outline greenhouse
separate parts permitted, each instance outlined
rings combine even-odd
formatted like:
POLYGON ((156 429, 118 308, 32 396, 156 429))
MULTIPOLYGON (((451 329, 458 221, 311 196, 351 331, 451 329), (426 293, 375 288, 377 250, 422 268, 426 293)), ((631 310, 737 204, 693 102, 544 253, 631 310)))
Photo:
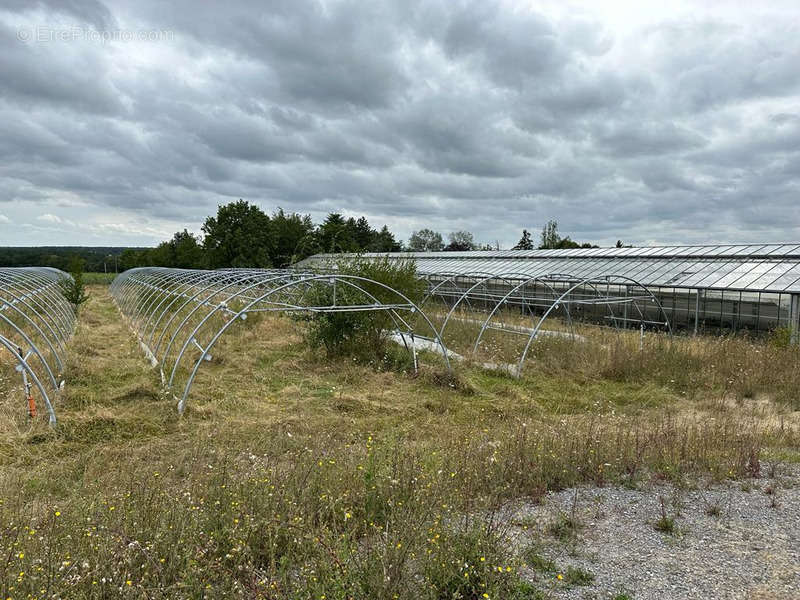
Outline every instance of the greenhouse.
POLYGON ((147 267, 127 270, 112 282, 111 293, 122 314, 139 339, 140 345, 153 366, 160 369, 162 381, 168 389, 180 389, 178 410, 182 413, 202 363, 214 361, 212 351, 221 339, 234 325, 255 320, 259 317, 328 313, 383 313, 387 326, 412 355, 415 368, 417 364, 415 338, 417 334, 435 344, 447 365, 448 354, 434 326, 417 305, 402 293, 384 284, 364 277, 283 270, 230 269, 211 271, 147 267))
POLYGON ((48 412, 50 424, 56 424, 54 397, 60 391, 63 380, 65 347, 75 328, 75 312, 61 292, 60 283, 71 276, 56 269, 44 268, 0 268, 0 375, 4 371, 14 369, 17 374, 9 373, 4 377, 17 377, 28 406, 29 417, 34 418, 37 413, 37 396, 48 412))
MULTIPOLYGON (((614 296, 624 297, 644 288, 657 300, 644 315, 623 315, 612 320, 615 326, 636 327, 658 324, 662 310, 673 332, 721 334, 748 332, 761 334, 778 331, 785 332, 796 344, 800 327, 800 244, 760 244, 756 245, 721 245, 539 250, 524 250, 366 254, 367 258, 387 257, 391 260, 414 259, 419 273, 431 282, 433 293, 453 297, 455 288, 468 290, 478 282, 481 290, 499 294, 526 281, 547 281, 550 287, 565 288, 578 281, 602 280, 614 296)), ((312 257, 300 264, 305 268, 334 268, 343 255, 322 255, 312 257)), ((594 310, 573 310, 572 318, 591 320, 598 316, 594 310)))

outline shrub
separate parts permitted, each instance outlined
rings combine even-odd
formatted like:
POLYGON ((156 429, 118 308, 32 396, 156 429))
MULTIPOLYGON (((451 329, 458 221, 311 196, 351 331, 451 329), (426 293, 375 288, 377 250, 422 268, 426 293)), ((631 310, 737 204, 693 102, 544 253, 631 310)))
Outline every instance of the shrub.
MULTIPOLYGON (((411 261, 368 260, 358 258, 339 262, 336 271, 337 275, 361 278, 355 279, 322 280, 313 284, 306 294, 305 303, 311 306, 336 306, 385 304, 405 304, 406 300, 399 293, 418 305, 424 294, 425 284, 417 276, 415 263, 411 261)), ((299 318, 309 323, 306 336, 308 344, 313 348, 324 348, 330 356, 349 356, 379 363, 386 357, 390 333, 395 330, 405 330, 405 325, 394 313, 408 322, 410 315, 402 310, 357 310, 336 312, 313 312, 299 318)))
POLYGON ((779 327, 772 330, 769 335, 768 340, 769 344, 777 348, 789 348, 791 344, 791 329, 787 327, 779 327))
POLYGON ((67 279, 62 279, 59 283, 62 294, 72 306, 75 313, 77 314, 81 305, 87 301, 90 297, 85 288, 85 284, 83 280, 83 261, 76 258, 70 261, 70 266, 69 266, 71 278, 67 279))
POLYGON ((567 568, 564 579, 569 585, 584 586, 590 585, 595 581, 595 576, 592 572, 571 566, 567 568))

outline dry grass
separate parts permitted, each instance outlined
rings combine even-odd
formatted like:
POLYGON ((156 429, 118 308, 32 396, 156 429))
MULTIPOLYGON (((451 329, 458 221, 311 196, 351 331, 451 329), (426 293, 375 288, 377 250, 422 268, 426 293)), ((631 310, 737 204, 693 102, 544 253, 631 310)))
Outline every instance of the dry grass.
POLYGON ((13 379, 0 379, 0 596, 5 597, 93 597, 398 598, 535 598, 539 592, 521 583, 516 570, 520 560, 505 547, 493 512, 511 498, 532 497, 581 482, 637 484, 641 479, 757 476, 762 458, 797 460, 800 441, 797 397, 798 358, 795 352, 740 340, 648 338, 641 353, 635 336, 590 332, 589 342, 576 344, 553 338, 538 343, 528 369, 520 380, 465 364, 451 377, 442 372, 434 356, 422 357, 429 366, 417 377, 342 360, 330 361, 304 348, 298 324, 283 318, 254 319, 238 327, 215 348, 213 362, 202 366, 184 417, 178 419, 171 394, 164 393, 103 287, 93 287, 70 352, 67 390, 57 406, 60 424, 54 432, 42 423, 28 424, 13 379))

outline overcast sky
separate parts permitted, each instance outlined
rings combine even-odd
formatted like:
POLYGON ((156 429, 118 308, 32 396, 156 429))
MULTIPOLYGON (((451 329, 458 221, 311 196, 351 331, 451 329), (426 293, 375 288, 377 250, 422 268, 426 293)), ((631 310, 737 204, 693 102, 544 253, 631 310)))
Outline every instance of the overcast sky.
POLYGON ((477 240, 511 247, 524 227, 537 233, 551 217, 574 239, 608 245, 619 239, 638 245, 658 243, 800 241, 800 2, 601 2, 381 1, 201 1, 0 0, 0 245, 154 245, 184 226, 195 232, 218 205, 243 197, 270 212, 277 208, 311 214, 317 222, 331 211, 367 216, 374 227, 386 224, 404 240, 417 228, 473 230, 477 240))

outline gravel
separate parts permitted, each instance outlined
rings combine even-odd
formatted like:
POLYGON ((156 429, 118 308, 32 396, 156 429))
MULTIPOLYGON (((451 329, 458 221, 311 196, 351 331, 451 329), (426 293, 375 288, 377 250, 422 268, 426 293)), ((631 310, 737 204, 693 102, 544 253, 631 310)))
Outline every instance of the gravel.
POLYGON ((509 540, 522 557, 534 553, 555 563, 556 571, 525 568, 522 575, 556 599, 633 598, 637 600, 700 599, 800 599, 800 469, 785 467, 768 477, 720 484, 697 483, 689 488, 653 482, 639 489, 579 487, 547 495, 541 504, 519 504, 504 511, 511 533, 509 540), (590 585, 569 584, 566 576, 569 566, 591 572, 596 577, 590 585), (575 533, 559 539, 553 534, 553 525, 573 516, 579 525, 575 533), (674 521, 673 533, 658 532, 653 525, 662 517, 662 500, 665 514, 674 521))

